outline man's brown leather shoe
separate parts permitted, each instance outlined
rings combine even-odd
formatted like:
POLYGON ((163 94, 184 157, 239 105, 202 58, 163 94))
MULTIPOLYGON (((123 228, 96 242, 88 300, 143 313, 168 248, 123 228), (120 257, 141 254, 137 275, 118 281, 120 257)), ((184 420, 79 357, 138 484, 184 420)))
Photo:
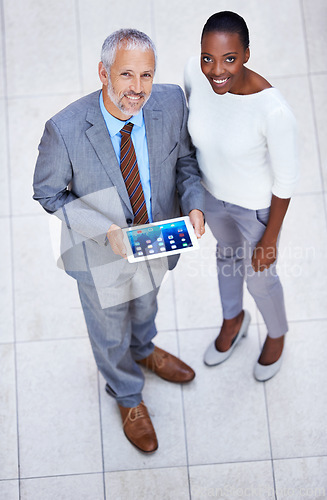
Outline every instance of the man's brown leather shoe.
POLYGON ((155 345, 154 351, 147 357, 137 362, 149 369, 165 380, 178 383, 185 383, 194 379, 196 373, 188 365, 173 355, 156 346, 155 345))
POLYGON ((146 407, 143 401, 138 406, 129 408, 118 405, 121 415, 123 423, 123 429, 126 436, 129 441, 140 450, 146 453, 154 452, 158 447, 157 437, 146 407))

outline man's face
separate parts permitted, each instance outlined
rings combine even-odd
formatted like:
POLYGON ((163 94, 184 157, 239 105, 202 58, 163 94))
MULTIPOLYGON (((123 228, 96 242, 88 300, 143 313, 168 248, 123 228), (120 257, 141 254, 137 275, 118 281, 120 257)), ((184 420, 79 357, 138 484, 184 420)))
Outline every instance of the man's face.
POLYGON ((138 113, 150 97, 153 83, 155 64, 155 59, 153 51, 149 49, 144 51, 137 48, 128 50, 123 47, 117 49, 115 60, 111 67, 109 77, 102 63, 99 64, 99 75, 103 85, 103 98, 106 109, 114 116, 124 121, 128 118, 138 113))

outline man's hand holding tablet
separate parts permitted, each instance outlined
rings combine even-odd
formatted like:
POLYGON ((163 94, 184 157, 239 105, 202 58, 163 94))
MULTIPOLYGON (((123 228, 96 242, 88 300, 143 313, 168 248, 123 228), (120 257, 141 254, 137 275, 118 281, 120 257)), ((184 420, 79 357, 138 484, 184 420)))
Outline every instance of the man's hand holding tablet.
POLYGON ((112 249, 115 254, 119 255, 124 258, 127 259, 127 252, 126 247, 124 243, 124 237, 122 229, 117 225, 116 224, 112 224, 109 229, 107 233, 107 238, 112 249))
POLYGON ((194 231, 198 239, 200 239, 203 235, 205 232, 205 224, 204 215, 201 210, 195 209, 194 209, 189 212, 189 215, 190 221, 194 229, 194 231))
POLYGON ((203 213, 198 210, 192 210, 188 216, 153 223, 144 225, 130 227, 122 229, 113 223, 107 234, 108 240, 114 253, 126 259, 130 262, 135 262, 167 256, 196 249, 199 247, 197 239, 203 235, 204 231, 203 213))

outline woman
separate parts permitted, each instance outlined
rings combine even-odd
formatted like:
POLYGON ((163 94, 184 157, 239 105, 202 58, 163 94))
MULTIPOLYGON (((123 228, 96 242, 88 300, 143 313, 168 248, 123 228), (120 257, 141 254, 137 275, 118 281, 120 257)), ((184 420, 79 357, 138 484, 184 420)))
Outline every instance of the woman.
POLYGON ((197 151, 197 156, 206 190, 206 220, 217 241, 217 263, 219 287, 223 311, 223 323, 218 336, 210 345, 205 353, 204 360, 207 365, 216 365, 226 360, 242 337, 246 335, 250 321, 249 313, 243 310, 242 301, 244 280, 264 319, 268 334, 254 370, 256 380, 265 381, 275 375, 281 366, 285 335, 288 329, 281 283, 276 273, 277 242, 280 231, 298 175, 295 119, 287 103, 278 90, 274 88, 263 77, 244 66, 250 57, 248 28, 243 18, 232 12, 226 11, 217 13, 210 17, 203 28, 201 43, 201 60, 190 59, 185 72, 185 86, 189 101, 189 131, 197 151))

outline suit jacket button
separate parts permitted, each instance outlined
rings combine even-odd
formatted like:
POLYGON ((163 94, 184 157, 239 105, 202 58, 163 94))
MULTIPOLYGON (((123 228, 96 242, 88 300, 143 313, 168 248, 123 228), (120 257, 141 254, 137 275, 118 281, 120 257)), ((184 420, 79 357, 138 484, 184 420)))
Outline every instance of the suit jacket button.
POLYGON ((127 219, 126 220, 127 225, 128 224, 132 224, 133 220, 129 218, 127 219))

